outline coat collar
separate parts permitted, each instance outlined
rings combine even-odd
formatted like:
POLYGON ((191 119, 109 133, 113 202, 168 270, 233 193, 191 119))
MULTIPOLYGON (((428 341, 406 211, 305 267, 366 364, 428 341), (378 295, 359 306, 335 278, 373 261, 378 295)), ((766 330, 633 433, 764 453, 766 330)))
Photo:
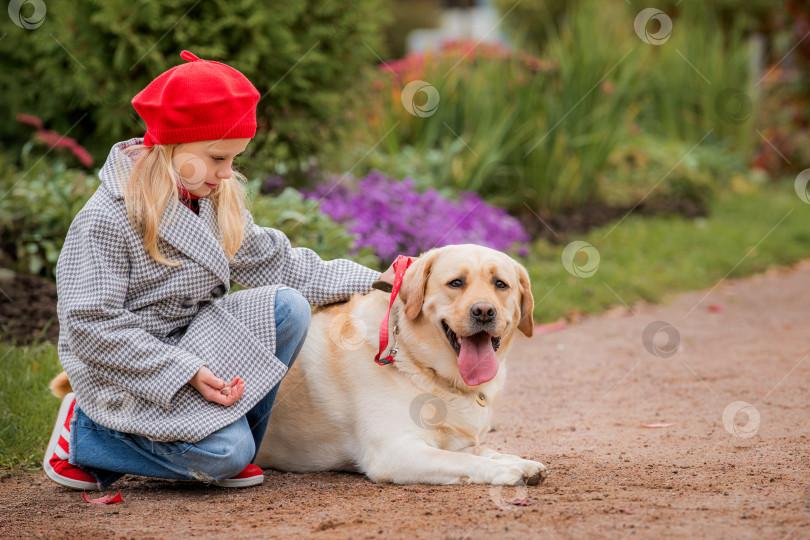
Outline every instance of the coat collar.
MULTIPOLYGON (((216 212, 210 199, 203 197, 199 199, 199 216, 179 201, 173 213, 171 205, 167 205, 159 226, 159 236, 179 250, 206 268, 219 278, 226 287, 230 287, 230 272, 227 257, 219 242, 220 234, 216 212)), ((124 200, 123 184, 128 180, 134 166, 133 158, 122 151, 127 148, 144 142, 142 138, 134 138, 114 145, 107 160, 98 174, 103 186, 114 199, 124 200)))

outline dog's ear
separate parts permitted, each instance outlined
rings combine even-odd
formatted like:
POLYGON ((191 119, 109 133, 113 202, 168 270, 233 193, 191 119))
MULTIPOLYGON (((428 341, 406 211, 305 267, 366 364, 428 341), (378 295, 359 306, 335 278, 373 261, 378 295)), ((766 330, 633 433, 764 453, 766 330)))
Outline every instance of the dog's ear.
POLYGON ((525 268, 521 265, 516 263, 516 268, 518 273, 520 296, 520 309, 521 313, 518 328, 522 333, 528 337, 532 337, 534 325, 533 316, 534 301, 530 286, 529 276, 525 268))
POLYGON ((434 262, 437 256, 436 250, 434 249, 420 255, 411 265, 405 273, 398 295, 404 304, 404 311, 406 316, 410 319, 415 319, 420 312, 423 304, 427 281, 429 276, 434 262))

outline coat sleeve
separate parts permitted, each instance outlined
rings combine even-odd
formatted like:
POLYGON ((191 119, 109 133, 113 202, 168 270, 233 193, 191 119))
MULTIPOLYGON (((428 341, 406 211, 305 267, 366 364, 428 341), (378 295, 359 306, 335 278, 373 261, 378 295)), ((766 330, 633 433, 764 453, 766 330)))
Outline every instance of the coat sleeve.
POLYGON ((281 284, 297 289, 314 306, 346 300, 354 293, 370 293, 372 283, 380 278, 380 272, 346 259, 324 261, 311 249, 301 247, 293 248, 285 234, 278 230, 257 225, 249 212, 245 211, 245 234, 242 245, 230 262, 231 278, 245 287, 255 287, 276 284, 281 284))
POLYGON ((124 307, 129 284, 130 268, 128 249, 121 222, 107 213, 96 210, 89 213, 80 212, 69 230, 57 264, 56 274, 60 331, 60 349, 66 347, 70 353, 59 357, 71 381, 73 373, 88 370, 142 398, 167 408, 176 392, 188 382, 204 363, 202 359, 180 348, 164 343, 142 328, 138 316, 124 307))

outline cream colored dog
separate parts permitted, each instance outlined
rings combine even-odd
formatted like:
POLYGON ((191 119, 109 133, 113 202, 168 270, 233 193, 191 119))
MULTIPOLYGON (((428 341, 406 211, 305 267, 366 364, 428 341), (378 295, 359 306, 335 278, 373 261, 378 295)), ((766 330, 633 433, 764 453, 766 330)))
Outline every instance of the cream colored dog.
POLYGON ((448 484, 475 483, 502 485, 536 485, 548 475, 544 464, 481 447, 506 378, 504 358, 518 330, 531 337, 533 301, 527 271, 504 253, 476 245, 455 245, 426 251, 408 269, 390 314, 389 339, 398 349, 394 362, 383 367, 373 361, 379 346, 379 328, 390 302, 390 294, 375 290, 366 295, 355 295, 350 301, 317 310, 301 353, 282 382, 256 462, 258 466, 298 472, 337 470, 362 472, 375 482, 448 484))
MULTIPOLYGON (((398 349, 393 363, 382 367, 373 361, 379 346, 379 327, 389 306, 390 294, 376 290, 315 311, 304 347, 280 385, 267 430, 256 459, 257 466, 297 472, 336 470, 362 472, 375 482, 448 484, 477 483, 500 485, 536 485, 548 475, 544 464, 481 447, 506 378, 505 357, 518 330, 531 338, 533 301, 528 275, 523 267, 503 253, 477 245, 455 245, 426 251, 409 267, 391 311, 388 342, 398 349)), ((71 390, 64 372, 50 383, 55 394, 62 396, 71 390)))

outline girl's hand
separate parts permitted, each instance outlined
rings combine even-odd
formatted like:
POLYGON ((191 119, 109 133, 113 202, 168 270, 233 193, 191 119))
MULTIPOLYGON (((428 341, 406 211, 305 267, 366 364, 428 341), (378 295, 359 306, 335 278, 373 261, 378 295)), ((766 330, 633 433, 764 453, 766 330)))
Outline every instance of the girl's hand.
MULTIPOLYGON (((387 282, 393 284, 395 278, 394 263, 392 263, 387 270, 380 275, 379 280, 387 282)), ((415 256, 411 258, 415 261, 418 258, 415 256)))
POLYGON ((245 386, 244 380, 237 376, 229 383, 217 377, 206 366, 202 366, 189 382, 207 401, 221 404, 225 406, 229 406, 236 402, 242 396, 245 386), (222 393, 221 390, 226 387, 231 389, 229 395, 222 393))

